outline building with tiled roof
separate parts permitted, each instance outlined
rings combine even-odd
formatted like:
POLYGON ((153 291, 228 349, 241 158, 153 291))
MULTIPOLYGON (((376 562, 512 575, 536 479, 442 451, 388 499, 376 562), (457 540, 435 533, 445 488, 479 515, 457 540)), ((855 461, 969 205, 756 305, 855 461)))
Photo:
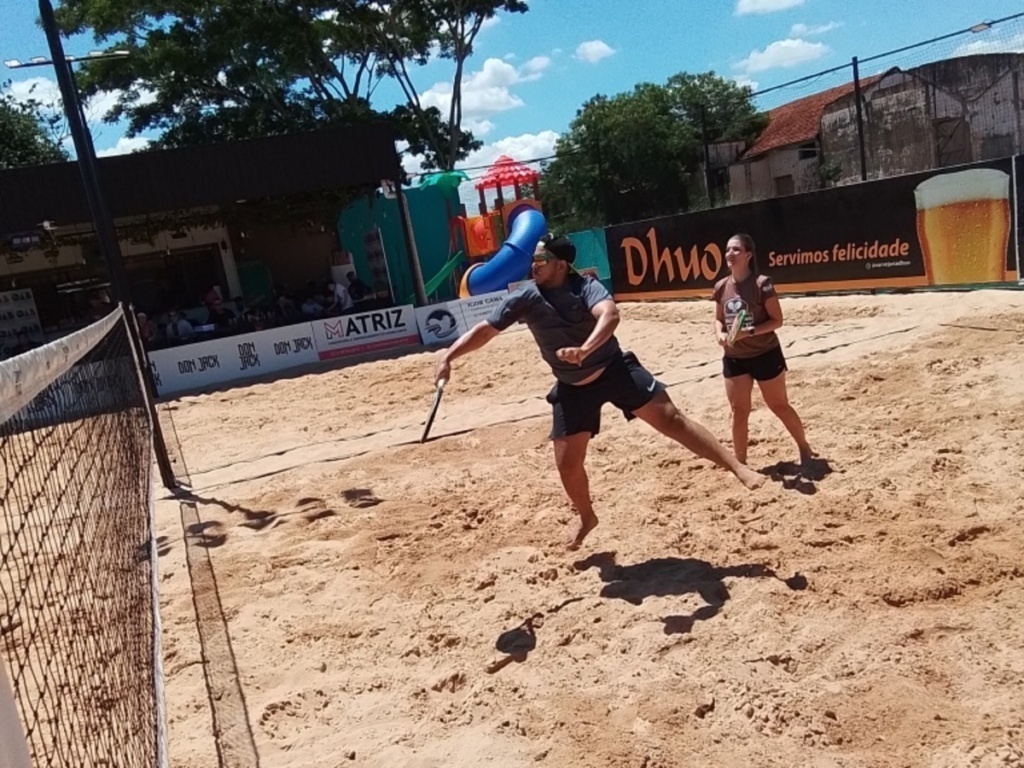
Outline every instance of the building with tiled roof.
MULTIPOLYGON (((1024 152, 1024 54, 999 53, 955 57, 905 70, 895 68, 860 80, 865 175, 868 180, 1006 156, 1024 152)), ((729 165, 729 199, 736 203, 815 190, 827 185, 861 182, 861 139, 854 86, 852 82, 771 109, 768 124, 754 142, 729 165)))
MULTIPOLYGON (((854 93, 855 85, 851 82, 783 105, 769 112, 769 123, 753 144, 742 156, 743 160, 754 160, 774 150, 799 145, 817 140, 820 131, 822 114, 828 105, 840 98, 854 93)), ((865 88, 878 81, 880 76, 861 79, 861 87, 865 88)))
MULTIPOLYGON (((740 202, 813 190, 822 186, 819 170, 819 137, 823 112, 829 104, 854 92, 856 86, 851 82, 846 84, 787 103, 770 111, 768 124, 755 141, 730 168, 730 195, 732 202, 740 202)), ((878 77, 861 79, 862 88, 876 81, 878 77)))

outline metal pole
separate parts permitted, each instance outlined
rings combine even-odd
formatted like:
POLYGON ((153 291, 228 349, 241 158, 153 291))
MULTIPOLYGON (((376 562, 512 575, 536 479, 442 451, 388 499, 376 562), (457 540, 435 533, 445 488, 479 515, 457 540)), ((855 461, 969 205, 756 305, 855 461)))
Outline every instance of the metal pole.
POLYGON ((866 152, 864 130, 861 90, 860 86, 858 58, 855 55, 852 59, 854 86, 854 91, 856 103, 857 132, 858 136, 861 181, 866 181, 867 177, 866 152))
POLYGON ((162 480, 166 488, 171 489, 177 487, 155 405, 155 389, 130 299, 127 277, 115 229, 103 196, 92 137, 87 127, 72 67, 64 52, 51 3, 47 0, 39 0, 40 16, 46 35, 71 134, 74 142, 80 171, 93 225, 108 267, 116 298, 128 320, 129 333, 144 384, 143 390, 152 425, 154 440, 154 450, 162 480))
POLYGON ((109 268, 118 299, 125 302, 129 301, 127 280, 119 248, 119 243, 102 195, 96 167, 95 151, 90 133, 87 129, 71 64, 65 56, 56 23, 52 6, 48 0, 39 0, 39 7, 61 93, 70 130, 75 146, 86 195, 94 227, 109 268))
POLYGON ((417 306, 423 306, 428 303, 415 237, 401 179, 395 179, 395 191, 399 212, 402 222, 403 235, 406 247, 409 264, 413 279, 417 306))
POLYGON ((605 177, 601 144, 600 135, 595 133, 594 138, 595 155, 598 178, 598 188, 601 208, 605 225, 616 223, 612 218, 606 179, 605 177))
POLYGON ((710 165, 710 157, 705 106, 702 104, 700 108, 704 164, 706 189, 708 198, 709 207, 714 207, 714 201, 712 187, 712 177, 710 165))

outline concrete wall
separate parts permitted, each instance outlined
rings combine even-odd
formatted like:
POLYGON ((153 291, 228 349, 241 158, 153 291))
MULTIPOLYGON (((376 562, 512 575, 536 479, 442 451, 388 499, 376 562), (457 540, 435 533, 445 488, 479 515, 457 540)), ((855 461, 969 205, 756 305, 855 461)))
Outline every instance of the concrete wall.
MULTIPOLYGON (((931 117, 932 110, 927 92, 919 79, 902 73, 894 73, 887 76, 865 94, 863 113, 866 152, 869 178, 896 175, 900 168, 917 169, 931 166, 934 160, 934 143, 924 137, 932 136, 931 117)), ((838 184, 860 182, 860 160, 855 96, 851 94, 839 99, 823 112, 821 126, 821 144, 823 156, 829 165, 838 165, 841 170, 838 184)))
POLYGON ((779 196, 786 193, 786 176, 792 179, 792 194, 821 188, 818 157, 800 159, 800 148, 794 145, 780 148, 755 159, 734 164, 729 167, 729 181, 730 201, 735 204, 779 196))
MULTIPOLYGON (((1021 80, 1024 73, 1024 56, 1016 54, 994 54, 949 59, 909 70, 892 72, 862 94, 868 178, 873 179, 1017 154, 1022 146, 1021 80)), ((841 167, 839 185, 861 181, 855 99, 852 94, 837 100, 824 110, 821 123, 821 146, 824 159, 841 167)))

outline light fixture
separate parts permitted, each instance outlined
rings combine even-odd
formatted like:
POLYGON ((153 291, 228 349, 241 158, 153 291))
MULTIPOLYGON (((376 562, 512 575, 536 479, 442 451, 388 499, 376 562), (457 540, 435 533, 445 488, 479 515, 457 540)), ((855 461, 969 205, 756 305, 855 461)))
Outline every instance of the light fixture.
MULTIPOLYGON (((121 49, 117 49, 109 52, 99 51, 90 51, 87 55, 79 57, 73 56, 65 56, 65 60, 70 63, 86 60, 98 60, 112 58, 122 58, 130 55, 129 51, 121 49)), ((30 58, 26 63, 16 59, 5 60, 4 65, 9 68, 14 69, 28 67, 48 65, 53 63, 50 59, 40 56, 30 58)))

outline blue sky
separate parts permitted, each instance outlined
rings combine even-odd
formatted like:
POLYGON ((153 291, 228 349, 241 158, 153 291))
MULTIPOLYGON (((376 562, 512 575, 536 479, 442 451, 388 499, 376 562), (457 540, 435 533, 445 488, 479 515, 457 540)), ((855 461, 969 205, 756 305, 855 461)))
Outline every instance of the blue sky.
MULTIPOLYGON (((852 56, 866 57, 1024 11, 1024 0, 855 0, 529 0, 530 12, 520 15, 501 15, 480 33, 464 86, 466 122, 487 145, 465 164, 484 165, 503 152, 523 161, 551 154, 557 135, 565 130, 584 101, 595 94, 625 92, 641 81, 661 82, 679 71, 712 71, 762 89, 849 62, 852 56)), ((0 61, 48 54, 45 37, 36 22, 37 8, 34 0, 5 0, 0 35, 0 61)), ((910 66, 949 55, 965 44, 982 51, 993 46, 1024 51, 1023 19, 976 35, 865 66, 866 73, 891 64, 910 66)), ((122 126, 103 125, 98 119, 113 97, 109 95, 87 108, 96 146, 101 154, 129 150, 146 140, 125 141, 122 126)), ((445 106, 452 63, 437 59, 415 73, 415 82, 425 101, 445 106)), ((35 82, 38 96, 57 92, 50 68, 12 70, 0 66, 0 81, 13 80, 15 94, 23 94, 35 82)), ((756 100, 764 109, 844 81, 827 78, 769 94, 756 100)), ((401 96, 399 89, 383 84, 375 94, 375 105, 385 109, 401 96)), ((65 40, 66 53, 80 55, 96 46, 90 36, 65 40)), ((414 157, 405 162, 410 171, 418 167, 414 157)))

